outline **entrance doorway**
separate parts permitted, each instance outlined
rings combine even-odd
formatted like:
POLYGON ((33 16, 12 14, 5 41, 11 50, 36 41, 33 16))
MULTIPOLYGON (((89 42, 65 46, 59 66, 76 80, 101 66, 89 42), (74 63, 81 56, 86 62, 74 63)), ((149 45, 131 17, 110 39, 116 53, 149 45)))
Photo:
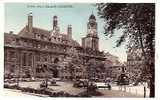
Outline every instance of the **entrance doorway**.
POLYGON ((58 78, 58 64, 59 60, 60 59, 56 58, 54 59, 54 63, 52 67, 52 74, 54 78, 58 78))
POLYGON ((59 69, 55 68, 53 69, 52 70, 52 74, 54 78, 58 78, 58 70, 59 69))

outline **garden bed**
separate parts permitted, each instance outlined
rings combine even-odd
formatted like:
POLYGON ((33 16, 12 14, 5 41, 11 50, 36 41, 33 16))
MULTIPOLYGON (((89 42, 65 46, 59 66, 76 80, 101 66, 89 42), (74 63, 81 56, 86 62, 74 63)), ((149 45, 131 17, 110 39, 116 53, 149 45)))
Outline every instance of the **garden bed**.
POLYGON ((21 92, 25 92, 30 93, 39 94, 46 95, 50 97, 80 97, 77 95, 73 95, 63 91, 56 91, 50 88, 37 88, 37 89, 29 87, 20 87, 16 85, 10 85, 6 84, 5 83, 4 88, 12 89, 21 90, 21 92))

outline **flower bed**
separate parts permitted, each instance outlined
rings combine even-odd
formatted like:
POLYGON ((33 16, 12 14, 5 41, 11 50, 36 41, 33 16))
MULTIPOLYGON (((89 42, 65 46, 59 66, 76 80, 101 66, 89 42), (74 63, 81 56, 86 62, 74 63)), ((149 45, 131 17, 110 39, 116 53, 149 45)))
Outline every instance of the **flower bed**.
POLYGON ((16 85, 14 85, 4 84, 4 88, 15 89, 19 90, 20 89, 22 88, 16 85))
POLYGON ((62 91, 54 91, 53 89, 47 88, 39 88, 37 89, 29 87, 20 87, 16 85, 10 85, 6 84, 5 83, 4 88, 14 89, 21 90, 23 92, 32 93, 37 94, 48 95, 50 97, 80 97, 77 95, 72 95, 66 92, 62 91))

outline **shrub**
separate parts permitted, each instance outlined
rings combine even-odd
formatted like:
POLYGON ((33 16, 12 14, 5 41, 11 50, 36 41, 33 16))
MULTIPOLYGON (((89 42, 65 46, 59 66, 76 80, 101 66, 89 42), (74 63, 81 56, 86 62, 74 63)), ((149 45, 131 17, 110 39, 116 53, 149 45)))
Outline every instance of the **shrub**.
POLYGON ((20 87, 18 85, 14 85, 4 84, 4 88, 14 89, 18 89, 19 91, 20 87))
POLYGON ((8 84, 4 84, 4 88, 9 88, 9 85, 8 84))

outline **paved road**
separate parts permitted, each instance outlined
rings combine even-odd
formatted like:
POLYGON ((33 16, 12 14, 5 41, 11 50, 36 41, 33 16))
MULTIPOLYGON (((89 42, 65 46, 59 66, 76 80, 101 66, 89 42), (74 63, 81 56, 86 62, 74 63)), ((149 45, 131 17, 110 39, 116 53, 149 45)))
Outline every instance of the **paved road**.
MULTIPOLYGON (((109 98, 112 97, 112 98, 115 97, 116 98, 120 97, 123 98, 121 97, 128 98, 136 98, 134 97, 138 98, 142 98, 142 96, 139 96, 124 92, 120 91, 110 90, 99 89, 101 90, 98 90, 104 94, 103 96, 98 96, 101 97, 109 98)), ((40 97, 40 95, 37 95, 29 93, 21 93, 20 91, 11 89, 4 89, 4 95, 2 96, 7 97, 40 97)), ((41 97, 45 97, 50 98, 50 97, 42 95, 41 96, 41 97)))

